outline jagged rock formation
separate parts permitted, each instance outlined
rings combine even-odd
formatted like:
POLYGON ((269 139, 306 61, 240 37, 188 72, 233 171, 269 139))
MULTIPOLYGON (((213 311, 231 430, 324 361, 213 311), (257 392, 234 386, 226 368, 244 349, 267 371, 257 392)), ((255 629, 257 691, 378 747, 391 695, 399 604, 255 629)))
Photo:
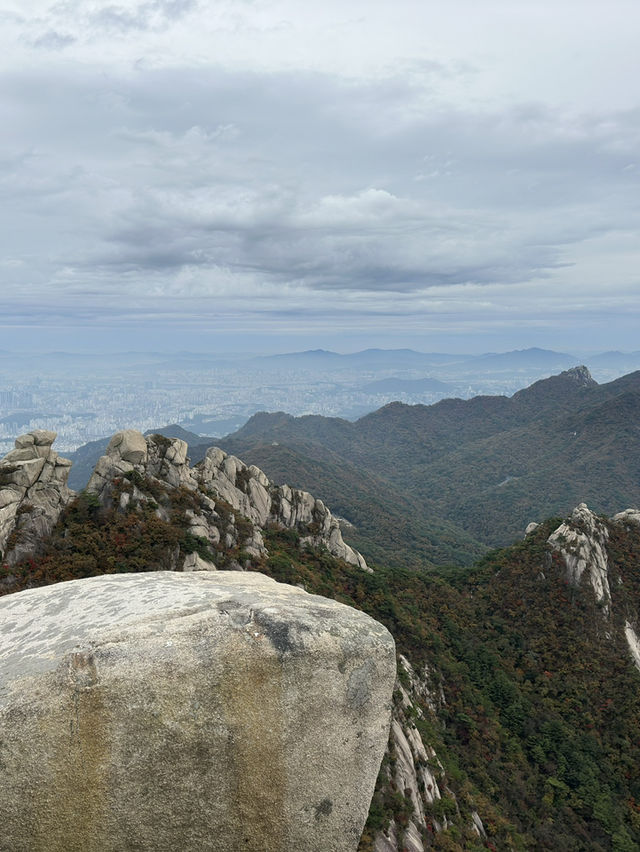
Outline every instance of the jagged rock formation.
MULTIPOLYGON (((628 647, 635 665, 640 671, 640 637, 638 634, 638 625, 633 623, 629 620, 625 620, 624 627, 624 632, 628 647)), ((613 516, 612 521, 617 524, 624 526, 640 526, 640 510, 636 508, 630 508, 613 516)))
MULTIPOLYGON (((111 505, 117 490, 120 508, 155 500, 149 489, 176 492, 183 488, 192 495, 192 506, 187 512, 190 534, 215 548, 240 549, 248 558, 266 555, 262 532, 267 525, 297 530, 301 535, 301 544, 327 549, 332 555, 364 570, 370 570, 360 554, 344 542, 338 521, 323 503, 305 491, 274 485, 259 468, 250 466, 214 447, 209 449, 203 461, 193 468, 189 464, 187 443, 177 438, 166 438, 160 435, 144 436, 133 429, 116 433, 97 464, 86 489, 104 505, 111 505)), ((17 438, 16 447, 0 464, 0 559, 9 566, 37 552, 40 541, 50 533, 62 510, 76 495, 66 487, 71 462, 60 457, 50 448, 56 434, 39 431, 17 438)), ((190 571, 215 570, 215 560, 191 553, 185 559, 176 549, 173 569, 190 571)), ((169 510, 160 504, 155 508, 160 519, 169 520, 169 510)), ((233 561, 226 567, 243 568, 243 562, 233 561)))
POLYGON ((196 466, 195 471, 200 486, 225 500, 259 527, 272 523, 287 528, 305 529, 310 532, 302 541, 316 547, 323 546, 335 557, 368 571, 365 559, 343 541, 339 523, 322 502, 305 491, 293 489, 286 485, 275 487, 258 467, 246 465, 234 456, 229 456, 218 448, 210 448, 200 466, 196 466))
MULTIPOLYGON (((554 531, 547 539, 553 550, 560 554, 566 568, 567 580, 574 585, 579 585, 585 572, 605 618, 611 615, 611 599, 610 566, 607 548, 609 533, 607 522, 596 515, 582 502, 573 512, 570 518, 554 531)), ((628 619, 624 621, 624 633, 630 653, 636 667, 640 670, 640 640, 635 627, 628 619)), ((640 525, 640 509, 630 508, 613 516, 611 523, 625 525, 640 525)), ((617 576, 617 582, 622 584, 622 579, 617 576)))
POLYGON ((426 813, 435 800, 440 800, 442 796, 438 781, 442 779, 444 772, 435 752, 429 745, 425 745, 414 721, 414 717, 422 717, 422 712, 415 700, 420 697, 434 706, 443 700, 443 696, 433 693, 428 682, 428 670, 419 677, 406 657, 399 654, 399 677, 396 682, 393 715, 387 755, 388 759, 387 772, 389 783, 411 801, 412 814, 406 827, 402 829, 393 819, 385 831, 378 832, 374 845, 375 852, 397 852, 402 849, 408 852, 424 852, 424 840, 428 831, 439 830, 446 825, 446 816, 443 825, 426 813))
POLYGON ((187 574, 161 572, 97 577, 69 582, 6 596, 0 602, 0 737, 2 744, 1 848, 17 852, 116 852, 134 848, 143 852, 193 852, 243 850, 250 852, 356 852, 387 738, 395 669, 394 641, 384 627, 359 611, 256 574, 232 572, 187 574))
POLYGON ((15 448, 0 461, 0 562, 12 564, 37 551, 39 541, 49 534, 60 514, 74 494, 66 487, 71 462, 59 456, 51 447, 57 435, 53 432, 37 430, 20 437, 15 441, 15 448))
MULTIPOLYGON (((425 665, 419 674, 405 655, 398 654, 398 677, 395 685, 391 729, 383 766, 387 784, 403 795, 410 804, 411 816, 403 827, 393 818, 386 828, 377 832, 373 845, 374 852, 423 852, 432 846, 434 836, 448 827, 452 818, 459 820, 461 816, 454 793, 448 786, 445 771, 433 747, 424 739, 415 720, 425 719, 425 712, 435 718, 446 702, 442 686, 434 687, 430 668, 425 665)), ((479 813, 472 811, 470 829, 476 836, 485 837, 485 830, 479 813)))
POLYGON ((574 510, 568 522, 563 523, 548 537, 548 542, 554 550, 560 553, 566 566, 568 581, 574 585, 579 585, 584 571, 588 572, 589 581, 592 586, 598 602, 602 604, 604 613, 608 613, 611 595, 608 577, 608 560, 606 548, 609 533, 606 526, 584 503, 580 503, 574 510))
POLYGON ((583 365, 575 366, 560 374, 561 376, 565 376, 573 381, 577 387, 581 387, 588 388, 597 387, 597 382, 593 379, 587 366, 583 365))
MULTIPOLYGON (((253 528, 249 537, 245 534, 241 549, 250 555, 257 556, 265 552, 261 529, 270 524, 304 532, 302 543, 326 548, 332 555, 365 570, 369 570, 363 557, 343 541, 339 523, 323 503, 304 491, 272 484, 263 472, 255 466, 247 466, 239 459, 215 447, 209 448, 203 461, 193 468, 189 466, 187 443, 177 438, 171 439, 158 435, 144 437, 141 433, 129 429, 113 436, 104 456, 99 459, 86 491, 96 494, 103 502, 108 501, 114 484, 121 477, 134 474, 133 483, 149 478, 171 488, 185 488, 199 495, 199 512, 192 511, 190 521, 192 533, 216 545, 222 540, 229 549, 238 543, 240 537, 229 508, 250 521, 253 528)), ((133 493, 134 499, 144 499, 144 492, 138 487, 133 493)))

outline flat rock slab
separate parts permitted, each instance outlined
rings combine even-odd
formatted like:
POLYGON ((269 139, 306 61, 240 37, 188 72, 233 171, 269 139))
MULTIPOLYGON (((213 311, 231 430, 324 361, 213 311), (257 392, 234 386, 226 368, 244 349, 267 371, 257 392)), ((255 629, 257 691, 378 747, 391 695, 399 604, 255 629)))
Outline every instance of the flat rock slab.
POLYGON ((251 572, 181 573, 159 573, 95 576, 0 598, 0 848, 18 852, 185 852, 205 850, 228 852, 356 852, 387 739, 395 670, 395 648, 388 630, 361 612, 251 572))

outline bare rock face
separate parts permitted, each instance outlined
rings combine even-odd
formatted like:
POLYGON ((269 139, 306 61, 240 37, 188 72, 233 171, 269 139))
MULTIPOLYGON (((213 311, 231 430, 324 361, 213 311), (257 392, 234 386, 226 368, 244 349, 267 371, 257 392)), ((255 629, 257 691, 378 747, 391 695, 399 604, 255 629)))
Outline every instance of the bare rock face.
POLYGON ((613 522, 625 525, 640 525, 640 509, 634 508, 629 508, 611 517, 613 522))
MULTIPOLYGON (((550 535, 548 542, 555 551, 560 554, 566 566, 567 578, 573 585, 579 585, 583 576, 587 576, 605 618, 609 619, 612 615, 611 596, 611 587, 615 582, 622 583, 622 577, 614 575, 614 581, 610 577, 610 564, 607 549, 609 530, 607 523, 589 510, 585 503, 575 508, 570 518, 550 535)), ((633 663, 640 671, 640 640, 636 619, 624 619, 624 634, 633 663)), ((611 523, 626 526, 640 524, 640 509, 630 508, 613 516, 611 523)))
POLYGON ((344 542, 338 521, 324 504, 307 492, 291 488, 287 485, 275 486, 258 467, 246 465, 236 457, 228 455, 220 449, 213 447, 208 450, 204 460, 194 469, 201 488, 220 497, 260 527, 270 523, 286 528, 312 530, 304 539, 313 547, 324 546, 334 556, 365 570, 369 570, 364 557, 344 542))
POLYGON ((269 524, 305 532, 303 542, 313 547, 324 547, 334 556, 368 571, 364 557, 344 542, 338 521, 320 499, 316 500, 311 494, 285 485, 275 486, 259 468, 251 466, 215 447, 209 448, 203 461, 193 468, 189 466, 186 442, 176 438, 166 438, 160 435, 144 436, 132 429, 115 434, 97 465, 86 490, 107 502, 115 479, 133 474, 145 479, 149 478, 171 488, 184 488, 198 493, 202 512, 192 515, 190 523, 192 534, 208 540, 214 546, 222 541, 228 549, 238 544, 238 532, 232 519, 223 517, 230 508, 251 522, 253 529, 251 536, 242 543, 242 549, 252 557, 266 553, 261 531, 269 524))
POLYGON ((395 668, 394 642, 386 629, 363 613, 250 572, 168 573, 99 576, 18 593, 0 599, 0 736, 2 764, 1 847, 16 852, 176 852, 293 852, 356 852, 388 735, 395 668))
POLYGON ((390 760, 386 769, 388 780, 393 789, 400 791, 411 802, 412 812, 408 824, 401 829, 393 819, 385 831, 377 831, 374 843, 374 852, 425 852, 429 823, 436 832, 448 827, 446 817, 440 822, 427 814, 430 805, 450 793, 443 780, 444 770, 433 748, 425 744, 414 721, 424 715, 414 700, 419 697, 434 709, 444 704, 444 694, 433 690, 429 682, 428 668, 418 675, 405 656, 399 655, 398 677, 395 687, 397 699, 394 704, 388 749, 390 760))
POLYGON ((573 511, 572 516, 549 536, 548 541, 552 548, 561 555, 565 563, 569 582, 575 585, 580 583, 583 573, 586 571, 598 602, 602 605, 604 614, 608 614, 611 596, 608 575, 609 566, 606 546, 609 534, 606 525, 582 502, 573 511))
POLYGON ((15 440, 15 448, 0 461, 0 560, 8 564, 13 564, 25 556, 36 552, 40 541, 49 534, 63 509, 74 495, 66 486, 71 463, 51 449, 57 434, 43 430, 36 430, 15 440))

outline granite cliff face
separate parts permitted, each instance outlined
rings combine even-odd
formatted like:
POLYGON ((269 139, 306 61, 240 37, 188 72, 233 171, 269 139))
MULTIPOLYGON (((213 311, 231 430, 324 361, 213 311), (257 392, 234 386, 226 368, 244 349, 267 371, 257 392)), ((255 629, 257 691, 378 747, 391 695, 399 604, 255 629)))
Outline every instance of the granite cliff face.
POLYGON ((598 601, 602 606, 604 612, 608 614, 611 596, 608 577, 609 567, 606 547, 609 535, 606 524, 590 511, 586 504, 581 503, 572 513, 569 519, 561 524, 548 538, 548 542, 554 551, 560 554, 566 567, 568 581, 573 585, 579 585, 585 573, 598 601))
MULTIPOLYGON (((586 580, 590 586, 604 618, 609 619, 612 614, 612 584, 623 585, 623 579, 611 564, 607 547, 610 536, 610 525, 626 526, 640 526, 640 510, 631 508, 615 515, 609 521, 599 517, 589 509, 585 503, 581 503, 572 513, 548 538, 548 543, 564 564, 567 582, 573 586, 579 586, 586 580)), ((625 612, 624 633, 630 654, 636 666, 640 671, 640 638, 637 612, 625 612)))
POLYGON ((420 705, 425 702, 434 713, 446 703, 442 691, 434 688, 430 682, 428 666, 419 675, 405 655, 398 656, 398 678, 396 682, 390 735, 383 770, 391 787, 401 792, 410 803, 411 815, 403 827, 393 818, 387 827, 376 834, 373 852, 423 852, 430 845, 427 839, 448 827, 447 806, 459 815, 455 796, 447 786, 444 769, 434 749, 424 741, 415 721, 425 717, 420 705))
MULTIPOLYGON (((252 530, 242 541, 243 550, 252 556, 264 553, 264 546, 261 530, 269 524, 304 532, 303 542, 316 547, 324 547, 334 556, 365 570, 369 570, 363 557, 344 542, 338 522, 324 504, 305 491, 274 485, 259 468, 251 466, 215 447, 209 448, 203 461, 191 469, 188 462, 186 442, 176 438, 170 439, 157 435, 145 437, 132 429, 114 435, 105 455, 100 459, 88 484, 87 491, 96 494, 103 502, 108 500, 115 479, 133 474, 133 483, 148 477, 172 489, 184 488, 198 496, 201 511, 192 513, 191 524, 193 533, 208 540, 214 545, 223 540, 228 548, 238 543, 239 531, 228 511, 228 507, 252 524, 252 530), (215 507, 223 509, 222 515, 215 507)), ((133 498, 144 499, 144 492, 139 487, 133 498)))
POLYGON ((56 435, 52 432, 37 430, 18 438, 12 451, 0 461, 0 561, 12 564, 37 551, 39 542, 50 533, 60 514, 74 495, 66 486, 71 462, 59 456, 52 448, 56 435))
MULTIPOLYGON (((208 450, 204 460, 190 468, 186 442, 157 435, 146 437, 132 429, 115 434, 97 465, 85 491, 105 505, 111 505, 116 490, 122 511, 131 505, 155 502, 159 490, 174 493, 184 490, 192 496, 188 514, 191 534, 212 547, 236 548, 248 557, 264 555, 263 529, 268 525, 295 530, 301 535, 301 545, 327 549, 330 554, 364 570, 370 570, 360 554, 344 542, 338 521, 325 505, 307 492, 271 483, 264 473, 215 447, 208 450)), ((34 432, 16 439, 16 447, 0 464, 0 556, 3 562, 10 565, 37 551, 39 541, 50 532, 64 507, 76 496, 66 485, 70 464, 50 449, 56 434, 49 432, 34 432)), ((176 552, 174 569, 195 570, 215 570, 216 562, 191 553, 186 559, 176 552)), ((156 510, 159 518, 168 519, 168 510, 159 502, 156 510)), ((242 561, 224 567, 243 568, 242 561)))
POLYGON ((92 577, 8 595, 0 600, 0 738, 2 746, 1 848, 17 852, 121 852, 126 849, 154 852, 230 852, 235 849, 250 852, 356 852, 389 731, 395 660, 394 640, 382 625, 355 609, 274 581, 258 573, 230 572, 191 574, 169 572, 92 577))

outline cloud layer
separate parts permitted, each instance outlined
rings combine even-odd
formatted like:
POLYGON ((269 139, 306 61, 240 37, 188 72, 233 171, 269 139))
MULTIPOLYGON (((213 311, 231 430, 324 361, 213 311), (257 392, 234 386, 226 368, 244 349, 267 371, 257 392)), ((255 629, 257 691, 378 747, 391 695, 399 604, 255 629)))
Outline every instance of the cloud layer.
MULTIPOLYGON (((7 127, 0 145, 1 228, 0 309, 3 324, 68 325, 158 323, 182 329, 210 324, 282 333, 306 324, 311 333, 338 327, 397 339, 407 327, 455 335, 519 327, 530 332, 562 316, 576 338, 598 315, 625 317, 639 313, 640 109, 636 80, 610 79, 608 103, 594 80, 592 102, 582 86, 574 101, 555 96, 543 72, 539 93, 530 84, 514 94, 503 84, 490 88, 498 70, 522 80, 526 71, 513 43, 507 51, 470 5, 467 13, 479 28, 474 51, 465 32, 456 51, 448 18, 448 42, 421 56, 408 17, 423 15, 422 5, 400 2, 399 22, 383 42, 378 8, 354 3, 351 18, 334 7, 301 20, 287 2, 225 2, 212 6, 191 0, 151 0, 126 5, 73 1, 35 4, 39 12, 27 18, 17 7, 5 10, 6 55, 0 90, 7 127), (300 38, 316 38, 305 57, 300 38), (203 32, 212 39, 210 56, 204 54, 203 32), (348 42, 360 61, 344 59, 348 42)), ((549 42, 560 91, 565 89, 560 50, 575 43, 556 32, 549 42)), ((640 13, 621 1, 629 16, 618 26, 620 63, 640 13)), ((501 13, 508 32, 524 24, 497 3, 488 4, 489 24, 501 13)), ((585 45, 599 11, 582 3, 585 45)), ((539 15, 551 19, 552 7, 542 3, 539 15)), ((609 57, 612 44, 605 43, 600 58, 609 57)), ((575 59, 565 56, 568 77, 575 59)))

